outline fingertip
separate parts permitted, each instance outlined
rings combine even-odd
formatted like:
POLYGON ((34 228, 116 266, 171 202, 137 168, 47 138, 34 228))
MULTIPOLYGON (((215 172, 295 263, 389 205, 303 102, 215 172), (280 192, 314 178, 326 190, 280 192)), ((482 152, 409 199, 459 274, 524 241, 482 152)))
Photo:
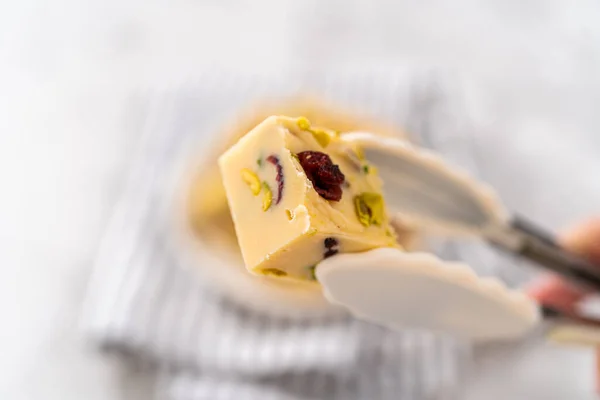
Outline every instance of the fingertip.
POLYGON ((576 306, 587 294, 554 276, 550 276, 539 281, 527 288, 526 293, 540 304, 551 306, 565 312, 574 312, 576 306))
POLYGON ((600 264, 600 218, 594 218, 577 225, 568 230, 561 236, 560 241, 563 246, 573 252, 582 255, 591 260, 600 264))

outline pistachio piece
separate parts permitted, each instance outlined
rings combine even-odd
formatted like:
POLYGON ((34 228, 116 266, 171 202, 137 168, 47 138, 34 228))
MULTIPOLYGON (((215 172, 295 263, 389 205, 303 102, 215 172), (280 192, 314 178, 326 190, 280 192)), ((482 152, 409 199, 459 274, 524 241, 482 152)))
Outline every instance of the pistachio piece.
POLYGON ((365 192, 354 197, 354 201, 355 211, 358 219, 361 224, 367 227, 371 225, 375 225, 379 226, 383 223, 384 217, 384 205, 383 198, 379 193, 365 192))
POLYGON ((280 277, 285 276, 288 274, 286 272, 279 269, 273 268, 267 268, 262 270, 262 273, 265 275, 275 276, 280 277))
POLYGON ((253 195, 257 195, 260 193, 261 187, 260 181, 258 175, 251 170, 246 168, 241 170, 241 176, 243 180, 249 187, 253 195))
POLYGON ((317 279, 315 271, 316 269, 316 265, 312 265, 308 267, 307 268, 309 272, 309 276, 310 274, 311 279, 316 281, 317 279))
POLYGON ((305 130, 310 130, 310 122, 307 118, 303 117, 299 117, 297 120, 297 124, 300 129, 305 130))
POLYGON ((331 137, 326 131, 322 130, 310 130, 310 131, 317 142, 324 148, 328 146, 331 141, 331 137))
POLYGON ((293 220, 294 216, 294 214, 292 210, 288 209, 285 210, 288 220, 293 220))
POLYGON ((320 129, 312 129, 310 122, 307 118, 303 117, 297 118, 297 124, 300 129, 310 132, 318 143, 324 148, 328 146, 331 141, 331 135, 327 131, 320 129))
POLYGON ((366 158, 364 152, 361 147, 357 146, 355 146, 354 149, 354 151, 356 155, 359 160, 365 160, 366 158))
POLYGON ((273 199, 272 191, 267 183, 263 181, 262 186, 264 190, 263 199, 263 211, 266 211, 271 207, 273 199))

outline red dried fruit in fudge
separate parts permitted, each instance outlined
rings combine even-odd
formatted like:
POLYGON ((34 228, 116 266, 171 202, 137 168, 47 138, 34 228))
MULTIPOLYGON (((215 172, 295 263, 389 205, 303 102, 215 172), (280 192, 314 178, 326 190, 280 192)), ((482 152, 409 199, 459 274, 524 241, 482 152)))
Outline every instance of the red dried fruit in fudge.
POLYGON ((324 254, 324 258, 328 258, 337 254, 338 254, 339 251, 336 249, 328 249, 324 254))
POLYGON ((278 205, 282 198, 284 185, 284 180, 283 169, 278 157, 275 155, 269 155, 266 159, 269 163, 273 164, 276 168, 277 173, 276 177, 276 181, 278 185, 277 198, 274 203, 278 205))
POLYGON ((337 246, 338 244, 338 240, 332 237, 329 237, 324 240, 324 245, 326 249, 329 249, 337 246))
POLYGON ((337 165, 332 163, 331 159, 326 153, 311 151, 305 151, 297 154, 298 159, 308 178, 312 183, 314 188, 320 196, 328 200, 335 201, 339 201, 342 196, 342 190, 341 186, 345 181, 345 177, 337 165))
POLYGON ((330 237, 329 237, 324 240, 324 245, 325 249, 324 258, 328 258, 338 253, 339 251, 337 247, 339 243, 336 238, 330 237))

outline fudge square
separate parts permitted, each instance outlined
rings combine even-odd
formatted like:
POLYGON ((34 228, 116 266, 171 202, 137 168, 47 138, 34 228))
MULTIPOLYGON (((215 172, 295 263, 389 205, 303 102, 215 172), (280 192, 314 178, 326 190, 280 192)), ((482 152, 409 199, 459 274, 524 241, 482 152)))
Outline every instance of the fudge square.
POLYGON ((359 252, 381 247, 398 247, 395 232, 390 224, 382 193, 382 182, 375 167, 366 162, 360 148, 352 147, 340 140, 340 133, 324 128, 312 126, 306 118, 294 118, 272 115, 250 131, 219 158, 219 165, 238 241, 246 267, 251 273, 282 278, 308 281, 315 280, 314 270, 317 263, 339 253, 359 252))

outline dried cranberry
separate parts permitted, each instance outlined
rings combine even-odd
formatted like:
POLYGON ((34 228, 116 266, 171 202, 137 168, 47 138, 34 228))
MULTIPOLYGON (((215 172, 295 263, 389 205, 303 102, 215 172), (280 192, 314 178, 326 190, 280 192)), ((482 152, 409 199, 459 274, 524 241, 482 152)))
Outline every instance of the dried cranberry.
POLYGON ((273 164, 276 168, 277 173, 276 177, 276 181, 278 185, 277 199, 275 200, 275 204, 277 204, 281 201, 283 192, 284 184, 284 180, 283 169, 278 157, 275 155, 269 155, 266 159, 269 163, 273 164))
POLYGON ((337 165, 333 164, 331 159, 326 153, 311 151, 305 151, 297 154, 298 159, 308 178, 312 183, 314 188, 320 196, 328 200, 339 201, 342 196, 342 190, 341 186, 345 181, 345 177, 337 165))
POLYGON ((328 258, 334 255, 338 254, 338 250, 336 249, 328 249, 324 254, 324 258, 328 258))
POLYGON ((324 247, 328 249, 334 247, 338 245, 338 240, 332 237, 329 237, 324 240, 324 247))
POLYGON ((328 258, 338 253, 339 251, 337 248, 338 244, 339 244, 338 240, 332 237, 329 237, 324 240, 324 246, 326 250, 324 254, 324 258, 328 258))

